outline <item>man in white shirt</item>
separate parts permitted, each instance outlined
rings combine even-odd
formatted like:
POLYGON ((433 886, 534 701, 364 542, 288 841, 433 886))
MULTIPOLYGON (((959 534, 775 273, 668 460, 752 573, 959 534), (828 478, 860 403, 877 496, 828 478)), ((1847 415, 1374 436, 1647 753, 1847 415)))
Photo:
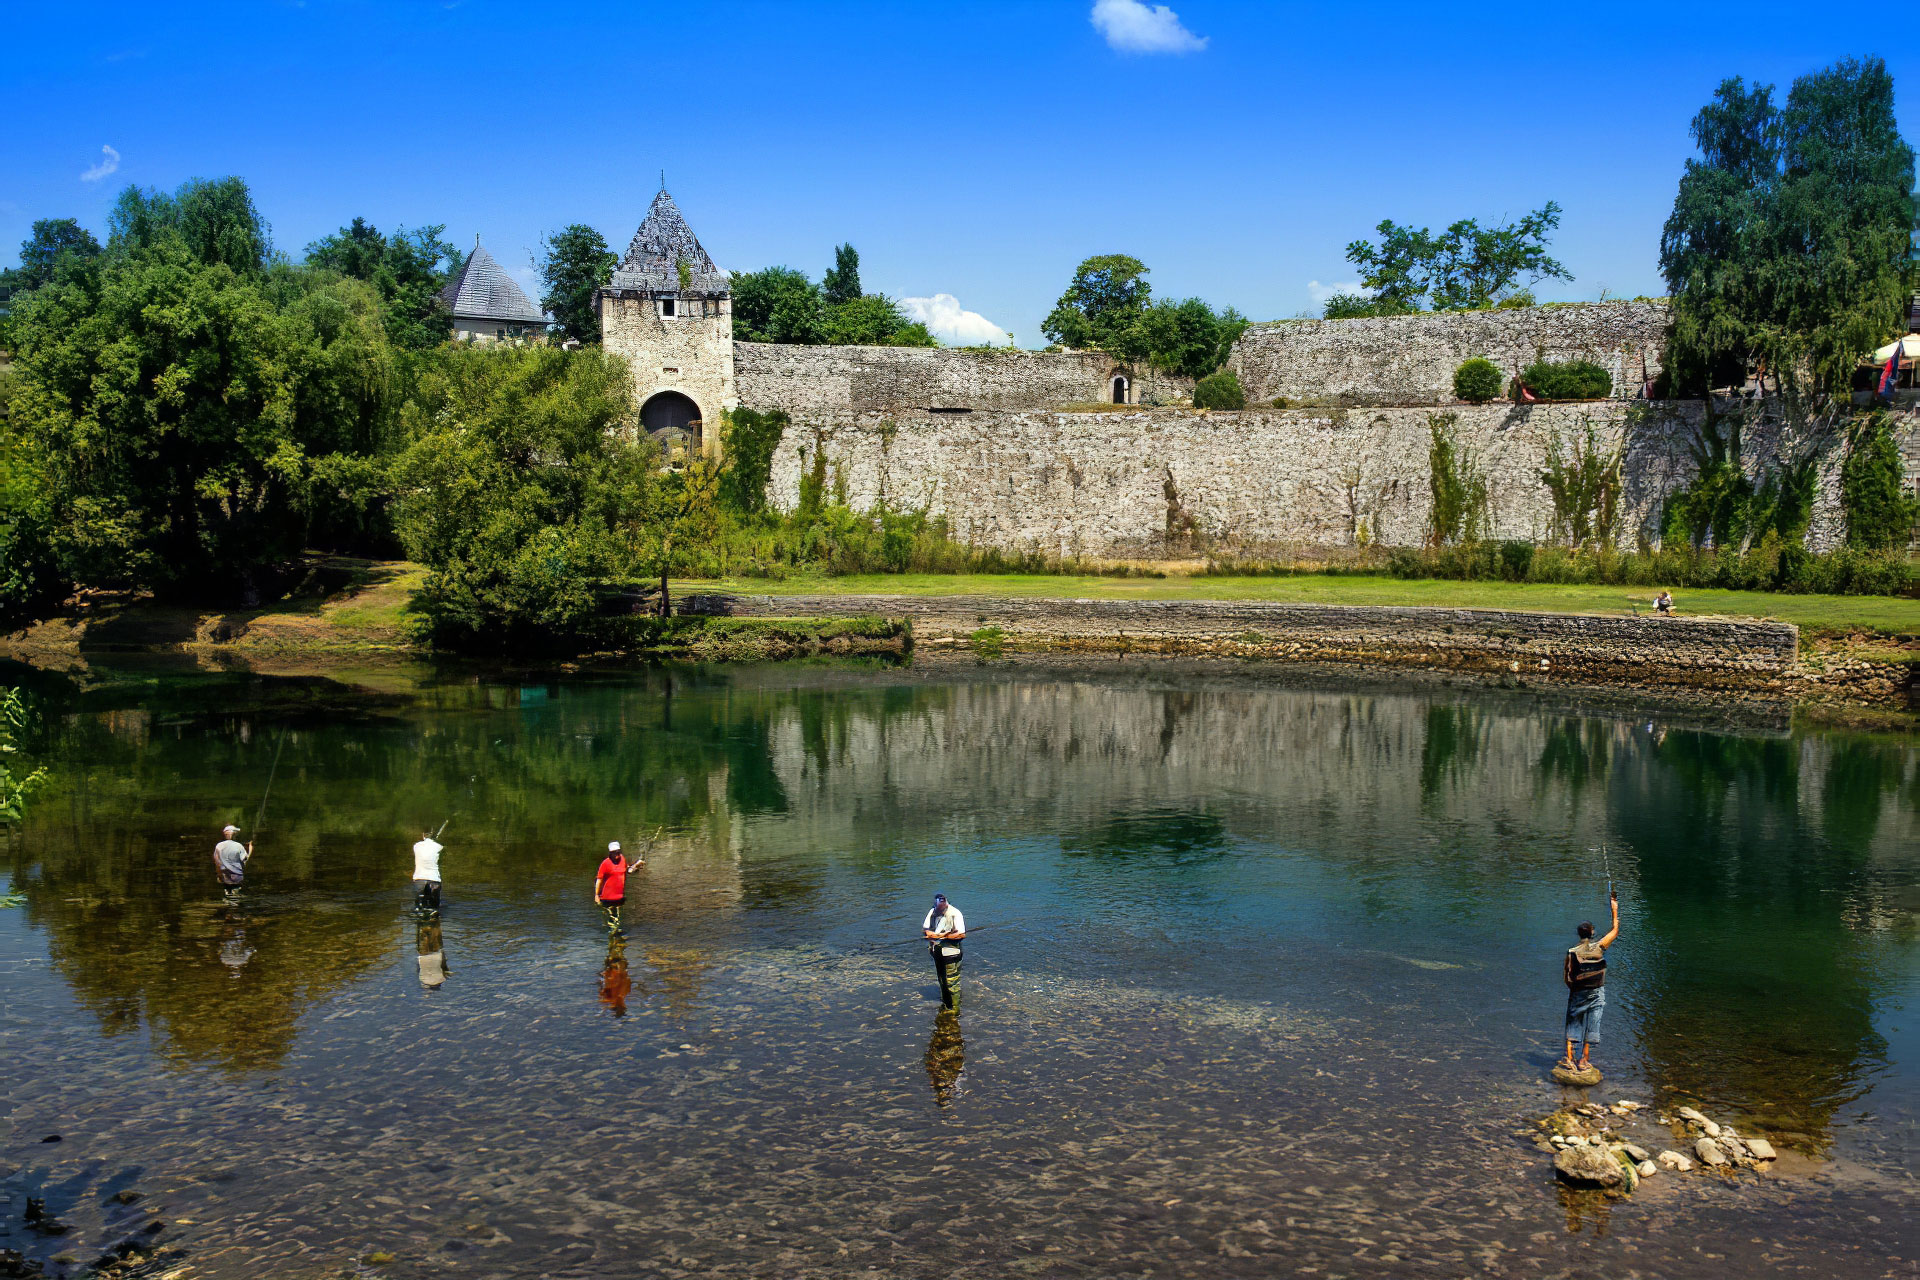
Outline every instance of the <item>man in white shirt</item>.
POLYGON ((441 875, 439 859, 444 847, 429 833, 423 833, 422 838, 413 846, 414 862, 413 876, 416 889, 416 911, 424 915, 438 915, 441 903, 441 875))
POLYGON ((962 942, 966 929, 963 913, 949 904, 944 894, 935 894, 932 907, 923 923, 923 935, 929 942, 929 953, 935 964, 944 1008, 957 1008, 959 1001, 959 981, 962 959, 962 942))
POLYGON ((223 828, 223 839, 217 843, 213 852, 213 859, 218 880, 229 895, 237 891, 244 879, 246 864, 253 851, 253 842, 242 845, 234 839, 240 829, 230 824, 223 828))

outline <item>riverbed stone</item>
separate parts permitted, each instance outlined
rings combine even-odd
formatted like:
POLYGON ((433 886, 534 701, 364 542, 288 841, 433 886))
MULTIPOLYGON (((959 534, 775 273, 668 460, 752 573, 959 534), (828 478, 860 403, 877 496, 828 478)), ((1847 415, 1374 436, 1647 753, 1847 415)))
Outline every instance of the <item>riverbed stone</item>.
POLYGON ((1664 1150, 1657 1156, 1657 1163, 1667 1169, 1677 1172, 1686 1172, 1692 1169, 1693 1163, 1689 1158, 1673 1150, 1664 1150))
POLYGON ((1603 1076, 1599 1069, 1595 1067, 1571 1071, 1555 1065, 1550 1072, 1553 1081, 1567 1086, 1588 1087, 1597 1086, 1602 1082, 1603 1076))
POLYGON ((1643 1147, 1635 1143, 1629 1142, 1624 1144, 1623 1149, 1638 1163, 1647 1161, 1651 1159, 1651 1154, 1643 1147))
POLYGON ((1639 1162, 1636 1167, 1639 1175, 1643 1178, 1652 1176, 1659 1172, 1659 1165, 1651 1159, 1646 1159, 1639 1162))
POLYGON ((1730 1163, 1727 1155, 1720 1145, 1710 1137, 1701 1137, 1695 1144, 1695 1154, 1702 1164, 1709 1167, 1725 1167, 1730 1163))
POLYGON ((1621 1186, 1626 1176, 1621 1165, 1602 1149, 1584 1145, 1569 1148, 1559 1153, 1554 1162, 1555 1171, 1560 1178, 1574 1186, 1609 1188, 1621 1186))
POLYGON ((1703 1127, 1708 1123, 1707 1118, 1695 1108, 1684 1106, 1677 1109, 1677 1113, 1680 1118, 1693 1124, 1703 1127))
POLYGON ((1771 1161, 1777 1159, 1777 1152, 1767 1140, 1756 1138, 1751 1138, 1743 1140, 1749 1152, 1755 1159, 1763 1161, 1771 1161))

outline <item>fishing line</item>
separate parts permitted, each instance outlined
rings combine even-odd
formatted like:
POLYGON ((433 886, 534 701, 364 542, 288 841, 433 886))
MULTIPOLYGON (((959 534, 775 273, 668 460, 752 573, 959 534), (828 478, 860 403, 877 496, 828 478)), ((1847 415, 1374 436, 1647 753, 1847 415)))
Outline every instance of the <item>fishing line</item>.
POLYGON ((286 731, 282 729, 266 785, 256 816, 255 825, 250 835, 256 838, 264 819, 264 815, 286 739, 286 731))

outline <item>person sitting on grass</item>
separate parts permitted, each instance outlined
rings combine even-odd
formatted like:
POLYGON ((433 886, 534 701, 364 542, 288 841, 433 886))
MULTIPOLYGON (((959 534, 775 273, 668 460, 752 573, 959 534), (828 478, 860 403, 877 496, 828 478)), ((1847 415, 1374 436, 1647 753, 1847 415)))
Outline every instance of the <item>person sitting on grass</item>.
POLYGON ((1674 610, 1674 602, 1670 591, 1663 590, 1653 599, 1653 605, 1656 612, 1660 614, 1671 615, 1674 610))
POLYGON ((1619 937, 1619 908, 1616 893, 1609 894, 1613 925, 1608 933, 1596 941, 1592 922, 1581 922, 1577 929, 1579 942, 1567 951, 1562 975, 1568 990, 1565 1055, 1557 1066, 1564 1070, 1584 1072, 1592 1069, 1590 1048, 1600 1042, 1600 1026, 1605 1003, 1604 988, 1606 969, 1605 952, 1619 937), (1581 1044, 1579 1060, 1574 1059, 1575 1041, 1581 1044))

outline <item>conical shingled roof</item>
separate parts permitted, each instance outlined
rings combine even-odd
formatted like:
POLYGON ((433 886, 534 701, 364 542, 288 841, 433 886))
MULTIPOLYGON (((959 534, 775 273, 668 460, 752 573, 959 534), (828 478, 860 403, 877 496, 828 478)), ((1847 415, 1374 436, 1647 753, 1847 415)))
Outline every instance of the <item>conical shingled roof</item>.
POLYGON ((476 244, 459 274, 438 294, 454 316, 479 318, 519 323, 545 323, 544 315, 476 239, 476 244))
POLYGON ((624 290, 718 295, 730 293, 729 277, 715 265, 664 188, 654 198, 648 214, 633 237, 624 259, 613 273, 609 287, 616 291, 624 290), (678 266, 683 260, 689 267, 689 282, 683 291, 678 266))

